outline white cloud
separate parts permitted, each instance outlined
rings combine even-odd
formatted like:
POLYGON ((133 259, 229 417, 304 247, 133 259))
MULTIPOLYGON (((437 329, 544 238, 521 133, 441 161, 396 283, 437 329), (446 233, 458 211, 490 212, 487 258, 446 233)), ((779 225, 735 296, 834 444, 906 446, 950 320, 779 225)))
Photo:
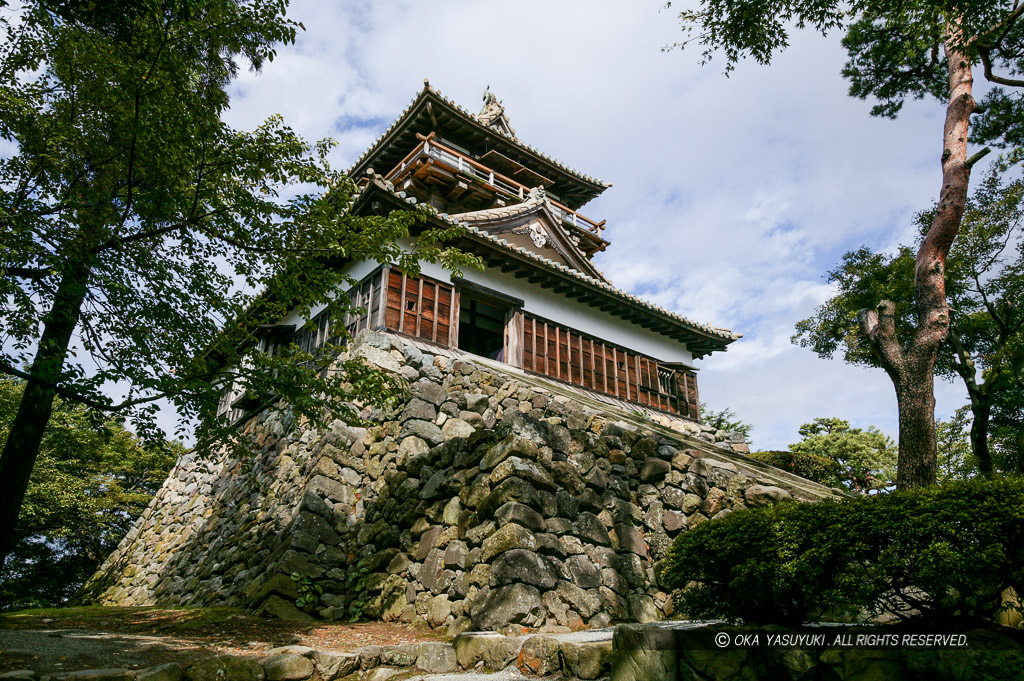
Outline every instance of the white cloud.
MULTIPOLYGON (((818 359, 788 342, 795 322, 806 317, 830 294, 822 276, 846 250, 863 245, 886 250, 912 237, 912 213, 928 206, 938 191, 942 111, 934 104, 911 102, 897 122, 869 118, 869 103, 850 99, 839 73, 845 57, 836 39, 801 32, 769 68, 745 62, 727 79, 719 61, 701 69, 697 52, 661 52, 682 35, 673 12, 661 11, 663 0, 543 2, 526 0, 505 6, 456 0, 445 2, 293 3, 291 15, 307 27, 295 46, 283 47, 261 75, 244 74, 235 86, 230 120, 236 127, 249 128, 276 112, 310 140, 332 135, 341 141, 331 161, 347 168, 400 113, 420 89, 424 77, 465 108, 476 111, 487 84, 503 99, 512 123, 523 140, 571 166, 615 184, 581 213, 608 221, 609 249, 596 263, 618 285, 701 321, 734 328, 746 335, 726 353, 702 361, 701 394, 717 407, 729 406, 756 425, 757 445, 780 448, 796 436, 796 426, 817 416, 835 415, 896 434, 895 401, 885 374, 818 359)), ((939 385, 940 416, 964 401, 960 390, 939 385)))

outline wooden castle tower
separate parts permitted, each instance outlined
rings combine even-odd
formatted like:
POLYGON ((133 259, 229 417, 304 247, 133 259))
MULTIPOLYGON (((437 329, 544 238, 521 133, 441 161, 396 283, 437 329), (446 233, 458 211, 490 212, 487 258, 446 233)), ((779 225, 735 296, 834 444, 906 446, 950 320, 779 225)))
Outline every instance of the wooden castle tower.
MULTIPOLYGON (((609 247, 605 221, 596 221, 577 211, 611 185, 566 166, 519 140, 500 101, 487 89, 481 111, 473 116, 425 82, 422 92, 348 171, 361 188, 352 209, 355 214, 382 214, 417 203, 435 208, 428 221, 438 226, 463 225, 468 233, 455 245, 482 258, 487 267, 482 271, 467 271, 457 278, 441 268, 424 262, 420 276, 410 277, 385 263, 349 262, 349 274, 361 282, 349 295, 366 314, 347 320, 349 333, 374 328, 491 359, 639 408, 697 421, 700 417, 697 381, 693 360, 724 349, 741 335, 690 320, 615 288, 593 264, 593 256, 609 247)), ((283 319, 279 334, 268 336, 268 342, 295 341, 310 352, 340 335, 329 330, 326 312, 312 319, 283 319)), ((228 394, 222 407, 236 420, 249 413, 238 394, 228 394)))

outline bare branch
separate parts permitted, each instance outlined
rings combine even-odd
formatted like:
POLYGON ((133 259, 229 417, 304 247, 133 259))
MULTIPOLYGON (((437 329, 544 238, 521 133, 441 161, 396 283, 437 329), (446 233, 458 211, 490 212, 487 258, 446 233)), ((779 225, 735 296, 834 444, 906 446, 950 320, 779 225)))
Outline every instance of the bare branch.
POLYGON ((991 152, 990 147, 986 147, 981 150, 977 152, 970 157, 965 161, 965 167, 970 168, 975 164, 991 152))
POLYGON ((981 48, 979 45, 979 55, 982 61, 984 73, 987 80, 991 82, 1012 87, 1024 87, 1024 80, 1013 79, 995 75, 993 72, 992 62, 990 52, 990 48, 981 48))
POLYGON ((895 305, 892 301, 884 300, 879 302, 875 309, 861 309, 858 314, 858 321, 862 332, 867 339, 873 352, 879 360, 886 371, 893 377, 894 381, 901 380, 904 369, 904 361, 903 350, 896 337, 895 328, 895 305))
POLYGON ((3 274, 18 278, 38 280, 52 275, 51 270, 42 268, 31 268, 11 267, 0 270, 3 274))

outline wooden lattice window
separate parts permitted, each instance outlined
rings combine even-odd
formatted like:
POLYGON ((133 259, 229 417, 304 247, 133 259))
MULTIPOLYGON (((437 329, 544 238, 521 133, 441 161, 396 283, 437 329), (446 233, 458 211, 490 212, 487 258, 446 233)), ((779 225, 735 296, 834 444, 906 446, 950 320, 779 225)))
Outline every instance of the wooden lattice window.
POLYGON ((451 343, 450 335, 452 326, 453 304, 453 290, 451 285, 424 276, 412 277, 391 268, 385 270, 387 285, 387 299, 384 318, 384 325, 387 329, 425 340, 446 345, 451 343))
POLYGON ((687 371, 661 365, 654 359, 627 349, 528 314, 524 316, 523 328, 522 367, 527 370, 653 408, 698 418, 695 376, 687 371))

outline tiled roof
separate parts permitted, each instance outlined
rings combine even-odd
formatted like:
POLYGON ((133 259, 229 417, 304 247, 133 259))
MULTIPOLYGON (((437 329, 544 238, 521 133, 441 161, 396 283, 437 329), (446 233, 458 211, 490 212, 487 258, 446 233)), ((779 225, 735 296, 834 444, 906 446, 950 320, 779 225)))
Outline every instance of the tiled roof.
MULTIPOLYGON (((556 224, 556 229, 561 229, 563 233, 568 234, 558 218, 551 209, 551 205, 546 197, 539 197, 531 195, 526 201, 508 206, 498 207, 462 213, 450 216, 459 222, 467 221, 472 222, 483 222, 494 221, 526 214, 532 211, 546 208, 556 224)), ((597 274, 602 280, 607 281, 607 277, 598 269, 576 245, 569 245, 576 255, 592 272, 597 274)))
MULTIPOLYGON (((463 227, 472 236, 495 244, 524 256, 546 267, 555 269, 607 292, 615 296, 672 319, 690 328, 723 340, 727 343, 740 339, 743 334, 736 334, 727 329, 723 329, 698 322, 649 302, 615 287, 608 282, 599 280, 543 256, 538 255, 458 219, 458 217, 444 213, 437 214, 435 209, 429 206, 424 207, 435 212, 436 217, 452 225, 463 227)), ((369 176, 375 185, 384 190, 409 203, 415 203, 415 199, 407 199, 404 192, 398 192, 377 173, 369 176)))
POLYGON ((445 103, 488 132, 507 139, 510 143, 516 145, 549 162, 566 172, 590 183, 595 184, 608 188, 612 185, 570 167, 523 142, 516 137, 484 124, 474 115, 453 101, 447 98, 438 90, 434 88, 425 80, 424 88, 410 103, 397 118, 371 145, 357 161, 352 164, 348 171, 349 176, 365 160, 373 153, 387 136, 394 131, 410 112, 416 103, 428 93, 432 93, 445 103))

